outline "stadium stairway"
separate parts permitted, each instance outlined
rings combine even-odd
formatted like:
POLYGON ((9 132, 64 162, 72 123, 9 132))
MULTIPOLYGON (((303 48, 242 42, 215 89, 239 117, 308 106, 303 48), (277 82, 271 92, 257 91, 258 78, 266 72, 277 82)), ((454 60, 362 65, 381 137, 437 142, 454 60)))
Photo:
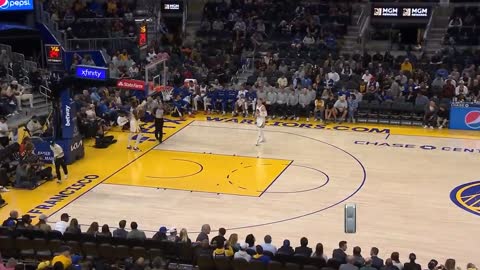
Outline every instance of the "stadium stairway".
POLYGON ((204 4, 207 2, 203 0, 199 0, 197 1, 190 1, 188 5, 188 13, 187 11, 188 16, 186 24, 185 37, 185 42, 183 43, 190 44, 194 44, 194 43, 196 39, 196 34, 200 27, 202 16, 204 4))
POLYGON ((367 12, 368 6, 362 3, 357 3, 359 4, 354 4, 353 8, 353 12, 351 20, 352 20, 352 25, 347 26, 347 32, 340 41, 341 43, 341 48, 340 53, 341 55, 346 54, 350 54, 357 50, 361 50, 361 45, 358 41, 362 26, 368 16, 366 16, 367 12))
POLYGON ((443 42, 448 26, 449 18, 452 13, 453 9, 452 7, 446 7, 440 6, 435 9, 434 16, 429 30, 428 30, 426 43, 424 49, 424 51, 428 57, 430 57, 443 48, 443 42))
POLYGON ((361 49, 361 45, 358 41, 359 39, 359 35, 361 30, 361 26, 359 25, 353 25, 347 27, 347 32, 345 36, 343 37, 342 42, 343 43, 340 52, 341 55, 348 54, 350 54, 355 51, 361 49))
POLYGON ((40 93, 34 93, 33 108, 30 108, 29 100, 22 101, 22 111, 17 114, 10 117, 6 120, 10 128, 24 125, 30 120, 33 115, 40 116, 46 116, 49 114, 51 106, 51 102, 46 100, 45 96, 40 93))

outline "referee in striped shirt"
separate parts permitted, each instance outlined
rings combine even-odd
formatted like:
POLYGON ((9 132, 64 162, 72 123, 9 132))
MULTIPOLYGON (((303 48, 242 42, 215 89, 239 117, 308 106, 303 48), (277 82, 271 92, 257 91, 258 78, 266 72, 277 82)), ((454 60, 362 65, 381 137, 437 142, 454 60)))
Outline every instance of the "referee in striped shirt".
POLYGON ((158 107, 156 108, 155 109, 155 114, 154 112, 155 120, 155 138, 160 142, 158 143, 162 143, 163 139, 163 135, 164 117, 164 107, 163 102, 159 101, 158 107))

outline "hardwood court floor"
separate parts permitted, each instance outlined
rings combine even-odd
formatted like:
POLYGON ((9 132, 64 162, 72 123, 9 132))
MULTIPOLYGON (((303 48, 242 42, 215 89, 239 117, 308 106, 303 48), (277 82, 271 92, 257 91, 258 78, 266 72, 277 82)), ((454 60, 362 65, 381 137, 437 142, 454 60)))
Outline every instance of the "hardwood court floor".
POLYGON ((450 194, 457 186, 479 180, 478 165, 480 154, 479 132, 444 131, 362 125, 329 125, 319 128, 314 125, 300 128, 300 123, 271 123, 266 128, 267 143, 255 147, 256 129, 252 125, 236 123, 231 118, 211 117, 209 122, 198 116, 197 121, 167 122, 167 140, 160 146, 149 140, 153 134, 144 133, 143 153, 126 152, 125 147, 126 133, 114 132, 120 141, 110 149, 100 150, 87 147, 87 157, 71 166, 72 173, 69 181, 60 185, 48 183, 33 191, 12 191, 5 196, 10 205, 0 210, 1 217, 5 217, 12 208, 51 215, 50 221, 56 221, 61 213, 67 212, 85 225, 95 221, 115 226, 120 219, 135 220, 150 236, 161 226, 186 228, 194 239, 202 223, 210 223, 214 229, 224 226, 229 234, 236 231, 242 240, 249 233, 253 233, 260 244, 266 232, 271 234, 277 246, 287 237, 296 247, 301 236, 309 237, 311 247, 322 241, 329 256, 340 240, 348 240, 350 254, 353 246, 361 246, 366 257, 371 246, 379 246, 382 258, 394 251, 399 251, 404 262, 410 252, 416 252, 423 267, 432 257, 443 261, 448 257, 456 258, 462 267, 468 262, 478 263, 478 243, 480 231, 476 197, 477 189, 462 189, 453 196, 466 205, 462 210, 450 198, 450 194), (344 234, 343 215, 345 203, 357 203, 357 234, 344 234), (25 201, 27 192, 32 201, 25 201))

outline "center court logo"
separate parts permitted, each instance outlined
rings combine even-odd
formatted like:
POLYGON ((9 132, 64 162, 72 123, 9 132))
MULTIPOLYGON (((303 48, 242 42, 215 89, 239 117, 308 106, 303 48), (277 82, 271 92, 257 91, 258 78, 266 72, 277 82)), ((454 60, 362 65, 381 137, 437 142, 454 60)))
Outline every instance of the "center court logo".
POLYGON ((465 115, 465 123, 469 128, 474 129, 480 129, 480 111, 471 111, 465 115))
POLYGON ((450 196, 451 201, 459 207, 464 210, 476 215, 480 216, 480 181, 476 181, 474 182, 466 183, 458 186, 451 191, 450 196))

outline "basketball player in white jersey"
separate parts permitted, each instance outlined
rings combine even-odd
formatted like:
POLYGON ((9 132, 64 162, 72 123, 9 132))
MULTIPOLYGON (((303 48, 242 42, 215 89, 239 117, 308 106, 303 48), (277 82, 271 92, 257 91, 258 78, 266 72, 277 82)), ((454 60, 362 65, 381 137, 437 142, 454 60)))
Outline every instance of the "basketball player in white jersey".
POLYGON ((140 125, 137 114, 137 110, 135 109, 134 108, 130 114, 130 133, 129 135, 127 148, 128 150, 132 149, 131 144, 131 143, 134 139, 132 138, 136 135, 137 136, 135 142, 133 149, 135 151, 141 151, 138 147, 141 137, 141 130, 140 125))
POLYGON ((265 139, 263 130, 265 126, 266 122, 266 117, 268 116, 266 108, 264 104, 264 100, 263 99, 259 99, 256 106, 256 113, 255 111, 256 119, 256 123, 258 130, 258 134, 256 146, 259 146, 259 144, 266 141, 265 139))
POLYGON ((204 110, 206 113, 207 109, 207 104, 206 100, 207 90, 207 85, 203 83, 202 85, 198 86, 193 100, 193 107, 194 111, 198 111, 198 103, 199 101, 203 101, 204 105, 204 110))

